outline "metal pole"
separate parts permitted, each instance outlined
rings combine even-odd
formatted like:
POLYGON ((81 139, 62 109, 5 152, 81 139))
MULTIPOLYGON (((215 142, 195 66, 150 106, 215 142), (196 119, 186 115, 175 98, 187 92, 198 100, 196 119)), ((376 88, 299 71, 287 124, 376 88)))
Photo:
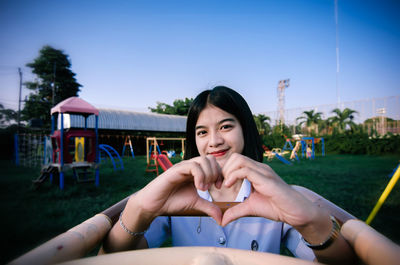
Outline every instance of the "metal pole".
POLYGON ((369 225, 375 217, 381 207, 390 193, 400 177, 400 165, 399 165, 396 170, 388 184, 382 194, 372 211, 368 217, 365 223, 369 225))
POLYGON ((60 112, 61 119, 60 134, 60 164, 59 181, 59 185, 61 190, 63 190, 64 186, 64 164, 64 153, 63 155, 64 149, 64 141, 63 136, 64 138, 64 131, 63 133, 64 127, 63 112, 60 112))
POLYGON ((53 69, 53 79, 52 94, 52 106, 56 105, 55 104, 55 88, 56 72, 56 62, 54 62, 53 69))
POLYGON ((18 108, 17 123, 18 121, 17 133, 19 133, 20 124, 20 120, 21 104, 21 98, 22 82, 22 73, 21 68, 18 68, 20 81, 19 84, 19 93, 18 108))
POLYGON ((100 154, 99 150, 98 129, 98 115, 95 115, 95 133, 96 137, 95 141, 95 169, 95 186, 99 186, 99 170, 100 154))

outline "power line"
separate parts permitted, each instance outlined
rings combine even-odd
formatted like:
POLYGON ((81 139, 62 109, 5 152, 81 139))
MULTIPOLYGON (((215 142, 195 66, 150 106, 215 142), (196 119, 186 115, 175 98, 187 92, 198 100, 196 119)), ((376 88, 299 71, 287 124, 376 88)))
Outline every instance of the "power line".
POLYGON ((339 59, 339 42, 338 23, 338 0, 335 0, 335 17, 336 35, 336 85, 337 103, 339 109, 340 107, 340 102, 339 83, 339 70, 340 72, 339 66, 340 68, 339 59))

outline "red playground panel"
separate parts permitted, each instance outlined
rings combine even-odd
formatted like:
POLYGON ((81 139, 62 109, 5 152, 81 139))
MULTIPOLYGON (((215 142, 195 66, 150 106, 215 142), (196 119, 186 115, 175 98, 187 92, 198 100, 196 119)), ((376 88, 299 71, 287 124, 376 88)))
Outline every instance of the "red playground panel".
MULTIPOLYGON (((64 131, 63 148, 63 157, 64 163, 70 163, 74 162, 76 149, 75 140, 78 137, 84 137, 84 141, 85 161, 88 162, 94 162, 95 160, 96 149, 95 142, 95 132, 91 130, 76 130, 71 129, 64 131)), ((51 136, 53 151, 53 163, 60 163, 60 158, 61 134, 60 130, 56 130, 51 136)))

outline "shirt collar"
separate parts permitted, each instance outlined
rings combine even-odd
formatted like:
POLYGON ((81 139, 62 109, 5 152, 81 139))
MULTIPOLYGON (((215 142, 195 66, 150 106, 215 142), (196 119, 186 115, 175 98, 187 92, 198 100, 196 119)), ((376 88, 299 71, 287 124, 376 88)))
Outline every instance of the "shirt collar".
MULTIPOLYGON (((244 179, 242 183, 241 187, 236 197, 235 202, 242 202, 247 198, 250 196, 251 188, 251 183, 246 179, 244 179)), ((212 202, 212 198, 209 192, 207 191, 205 191, 197 190, 198 195, 202 198, 211 202, 212 202)))

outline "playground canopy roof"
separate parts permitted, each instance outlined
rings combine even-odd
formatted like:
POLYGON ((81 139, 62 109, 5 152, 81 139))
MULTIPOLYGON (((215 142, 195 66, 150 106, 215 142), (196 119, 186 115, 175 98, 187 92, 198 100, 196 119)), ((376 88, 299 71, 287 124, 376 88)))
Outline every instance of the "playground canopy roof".
POLYGON ((59 103, 51 109, 51 116, 55 113, 70 113, 83 114, 85 115, 90 114, 99 115, 99 110, 87 102, 82 99, 78 97, 71 97, 59 103))
MULTIPOLYGON (((150 113, 146 113, 130 111, 110 109, 99 109, 98 124, 98 129, 121 130, 150 131, 171 132, 186 132, 186 117, 184 116, 150 113)), ((68 115, 64 115, 64 128, 84 128, 84 118, 81 116, 66 114, 68 115)), ((94 115, 87 118, 87 124, 88 128, 94 128, 95 122, 94 115)))

